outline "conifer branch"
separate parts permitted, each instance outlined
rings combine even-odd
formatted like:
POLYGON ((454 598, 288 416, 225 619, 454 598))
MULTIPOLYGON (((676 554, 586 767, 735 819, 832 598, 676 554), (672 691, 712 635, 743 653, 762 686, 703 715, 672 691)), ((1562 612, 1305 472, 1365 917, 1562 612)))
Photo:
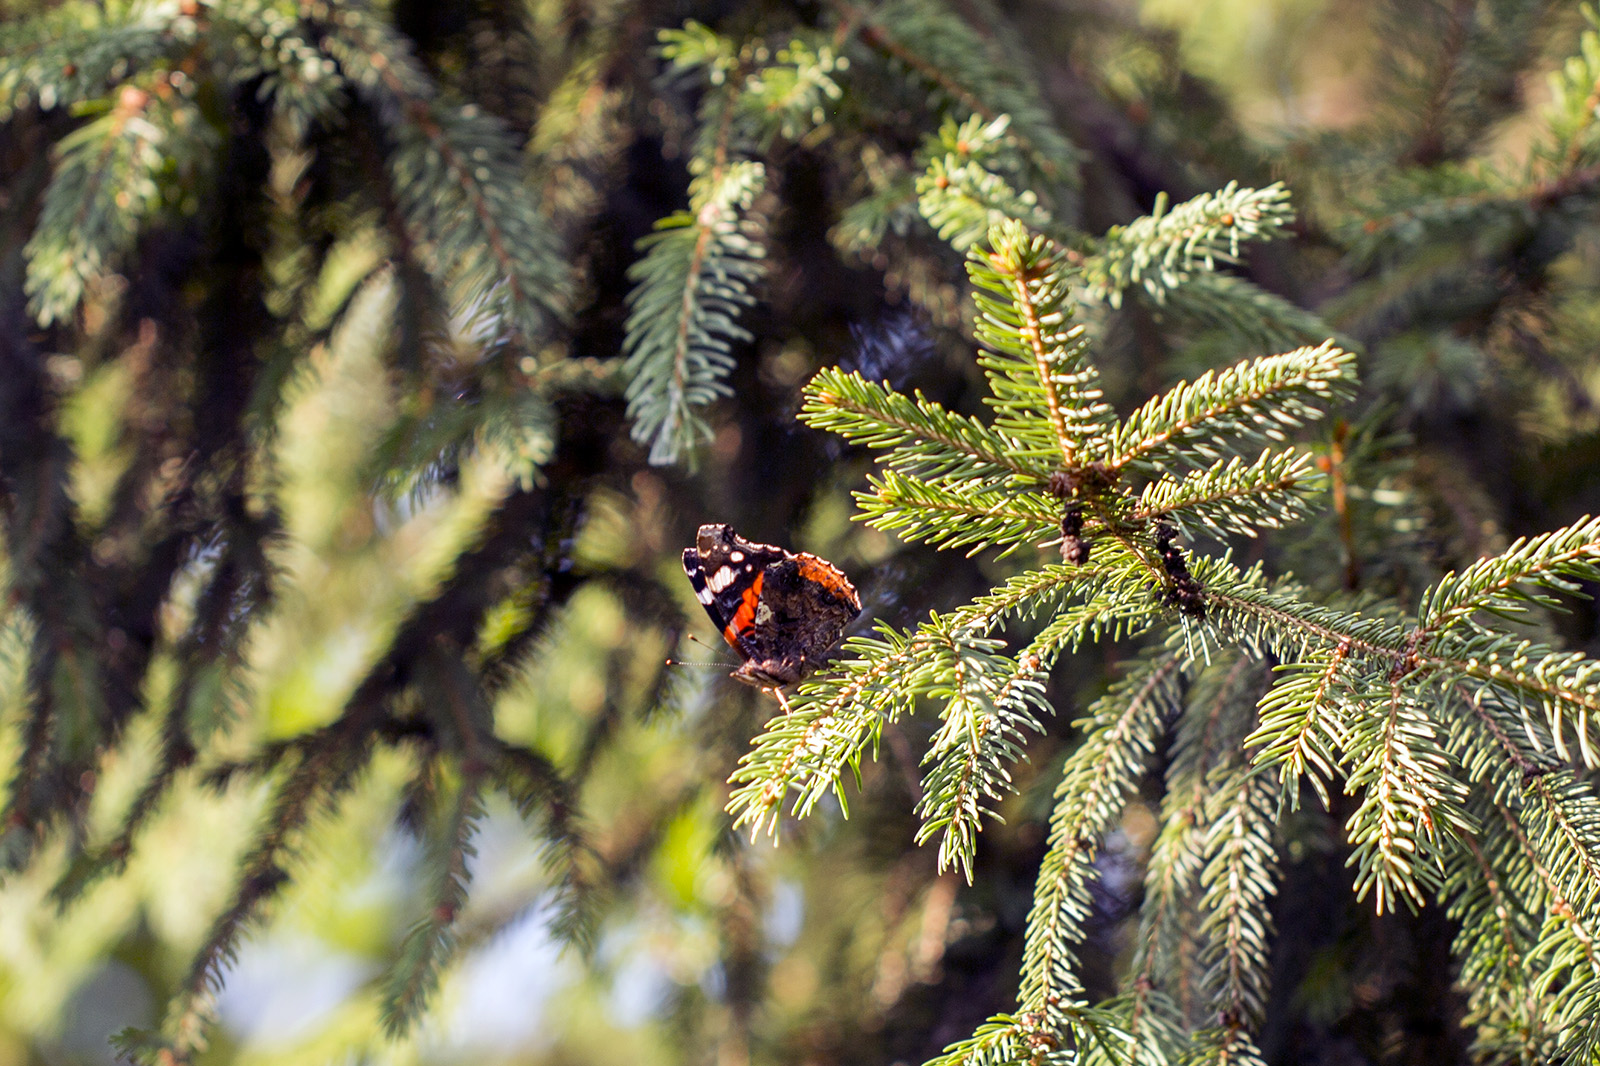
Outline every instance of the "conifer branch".
POLYGON ((1091 640, 1136 638, 1151 629, 1155 623, 1149 608, 1148 584, 1140 580, 1135 593, 1129 569, 1124 567, 1117 576, 1120 587, 1082 591, 1080 603, 1063 605, 1049 622, 1026 646, 1024 656, 1037 656, 1044 664, 1053 664, 1062 651, 1076 649, 1091 640))
POLYGON ((1593 950, 1593 930, 1600 929, 1600 805, 1590 788, 1568 770, 1534 778, 1528 785, 1522 821, 1525 827, 1531 817, 1534 821, 1529 837, 1552 881, 1561 888, 1560 895, 1566 907, 1574 913, 1574 928, 1584 930, 1586 944, 1593 950))
POLYGON ((968 871, 988 799, 998 799, 1011 786, 1006 764, 1021 756, 1022 729, 1041 731, 1038 716, 1048 712, 1034 665, 995 654, 1000 642, 983 634, 995 616, 973 611, 935 617, 908 635, 880 625, 881 641, 855 637, 844 650, 858 657, 844 661, 835 675, 803 685, 783 716, 768 723, 730 779, 735 788, 727 804, 736 828, 751 825, 753 837, 763 829, 773 832, 788 788, 798 789, 790 813, 804 818, 830 790, 848 811, 842 776, 845 767, 857 768, 868 745, 875 747, 883 726, 912 711, 921 698, 944 702, 944 724, 928 754, 927 791, 917 810, 923 819, 919 842, 943 831, 941 867, 959 862, 968 871))
POLYGON ((1048 416, 1060 448, 1063 466, 1069 468, 1077 463, 1076 442, 1068 431, 1062 400, 1057 389, 1055 364, 1061 361, 1064 354, 1058 346, 1060 342, 1050 343, 1054 332, 1046 323, 1060 301, 1060 296, 1033 284, 1035 271, 1043 266, 1038 257, 1045 245, 1036 239, 1030 247, 1017 242, 1022 235, 1020 228, 1011 234, 1009 240, 1002 237, 987 260, 995 272, 1010 282, 1011 303, 1016 318, 1015 329, 1033 361, 1040 387, 1044 395, 1048 416))
POLYGON ((1199 954, 1207 968, 1203 983, 1217 1014, 1226 1024, 1255 1029, 1261 1024, 1265 1012, 1271 966, 1269 897, 1276 893, 1276 859, 1274 841, 1279 786, 1269 775, 1253 769, 1237 768, 1214 786, 1210 799, 1215 809, 1209 812, 1201 880, 1206 889, 1199 905, 1204 915, 1200 932, 1207 939, 1199 954))
POLYGON ((1236 775, 1248 766, 1241 738, 1251 723, 1253 698, 1260 686, 1261 664, 1251 655, 1238 655, 1201 676, 1188 701, 1187 712, 1178 719, 1161 810, 1161 831, 1153 846, 1145 876, 1146 903, 1141 909, 1139 929, 1125 990, 1141 1011, 1162 989, 1177 995, 1180 1017, 1188 1020, 1197 1014, 1198 959, 1201 922, 1196 910, 1206 858, 1205 845, 1212 831, 1213 777, 1236 775), (1206 684, 1218 670, 1222 676, 1212 684, 1206 684))
POLYGON ((1520 706, 1531 700, 1543 708, 1556 752, 1563 759, 1571 758, 1565 736, 1566 728, 1572 727, 1576 735, 1579 756, 1588 768, 1600 767, 1600 696, 1590 684, 1600 673, 1600 664, 1577 653, 1560 654, 1532 641, 1519 641, 1507 636, 1490 633, 1454 644, 1434 654, 1417 656, 1418 667, 1480 682, 1504 693, 1520 706))
POLYGON ((1181 527, 1192 522, 1222 536, 1237 534, 1254 537, 1263 529, 1277 528, 1309 517, 1312 494, 1322 481, 1309 453, 1287 450, 1278 452, 1267 451, 1250 464, 1238 455, 1209 468, 1188 473, 1180 480, 1166 476, 1145 486, 1135 506, 1134 517, 1148 521, 1169 517, 1181 527))
POLYGON ((1214 1064, 1218 1066, 1265 1066, 1265 1061, 1243 1024, 1236 1021, 1229 1020, 1218 1026, 1204 1030, 1194 1035, 1189 1051, 1192 1057, 1186 1061, 1198 1064, 1214 1064))
POLYGON ((1220 371, 1209 371, 1191 383, 1183 383, 1145 404, 1118 427, 1106 464, 1113 469, 1129 465, 1158 471, 1188 465, 1210 464, 1244 446, 1275 444, 1285 440, 1285 431, 1307 423, 1350 394, 1354 384, 1354 356, 1326 342, 1320 346, 1244 362, 1220 371))
POLYGON ((880 247, 892 237, 904 237, 910 232, 920 204, 916 180, 904 165, 870 148, 862 152, 862 164, 871 187, 861 198, 843 208, 829 235, 833 245, 851 258, 870 262, 882 255, 880 247))
POLYGON ((432 882, 426 894, 426 912, 412 927, 401 946, 399 956, 386 981, 379 1013, 386 1036, 394 1040, 408 1032, 436 989, 442 971, 456 948, 455 922, 465 901, 471 874, 468 862, 476 853, 471 839, 483 814, 480 791, 484 767, 469 757, 459 768, 460 780, 453 785, 453 794, 436 795, 437 810, 424 839, 432 882))
POLYGON ((453 108, 438 99, 436 89, 396 32, 358 4, 342 4, 337 20, 321 28, 320 47, 338 62, 346 78, 372 107, 395 142, 386 162, 397 200, 416 246, 423 252, 431 274, 446 284, 453 312, 468 317, 490 315, 489 329, 518 335, 523 346, 532 349, 564 315, 569 284, 556 241, 525 186, 517 150, 500 121, 470 104, 453 108))
POLYGON ((635 440, 650 443, 650 462, 668 464, 709 436, 709 430, 693 411, 730 392, 724 380, 733 367, 732 343, 749 340, 751 335, 736 321, 741 309, 755 302, 750 290, 764 275, 759 228, 745 216, 766 182, 762 164, 740 161, 697 177, 691 189, 691 209, 659 221, 657 233, 640 242, 645 255, 630 268, 629 315, 624 343, 630 416, 635 440))
POLYGON ((1086 733, 1064 768, 1048 835, 1048 850, 1042 863, 1027 926, 1020 1002, 1024 1009, 1053 1017, 1058 1005, 1073 1001, 1083 988, 1075 972, 1074 945, 1082 938, 1083 921, 1089 913, 1088 884, 1093 875, 1092 858, 1099 841, 1137 783, 1169 713, 1173 710, 1184 671, 1178 657, 1166 654, 1145 661, 1092 707, 1088 716, 1078 724, 1086 733))
POLYGON ((0 845, 0 869, 16 871, 26 867, 42 834, 48 805, 44 800, 48 787, 48 757, 56 726, 56 707, 48 684, 57 667, 59 651, 48 643, 49 631, 25 612, 16 610, 7 634, 16 636, 21 651, 17 653, 24 666, 20 673, 27 683, 27 691, 35 694, 26 710, 14 769, 6 783, 4 807, 0 811, 0 824, 10 829, 0 845))
POLYGON ((800 419, 814 428, 834 432, 857 444, 876 449, 890 449, 883 464, 914 479, 934 481, 979 481, 1017 476, 1042 485, 1051 471, 1041 471, 1017 458, 1014 441, 978 420, 951 412, 915 391, 910 397, 851 373, 824 367, 807 383, 800 419))
POLYGON ((1223 330, 1266 352, 1288 350, 1303 345, 1319 343, 1332 334, 1340 347, 1359 351, 1357 342, 1331 330, 1329 324, 1320 317, 1238 275, 1201 272, 1186 278, 1176 287, 1166 291, 1159 312, 1209 328, 1223 330))
POLYGON ((1152 624, 1147 602, 1148 584, 1130 564, 1130 556, 1109 545, 1097 557, 1097 565, 1058 564, 1022 573, 952 614, 962 624, 977 626, 989 633, 1009 619, 1026 622, 1042 618, 1048 620, 1019 655, 1019 662, 1039 658, 1042 669, 1048 667, 1063 650, 1076 649, 1089 640, 1126 638, 1138 635, 1152 624))
POLYGON ((1428 898, 1424 888, 1436 888, 1441 874, 1431 857, 1441 834, 1475 829, 1463 805, 1468 790, 1451 774, 1451 761, 1437 739, 1435 724, 1411 692, 1394 683, 1385 708, 1352 719, 1349 744, 1353 764, 1347 778, 1347 791, 1362 793, 1362 803, 1346 822, 1346 833, 1353 850, 1347 864, 1356 869, 1354 887, 1358 900, 1372 893, 1378 914, 1395 909, 1397 901, 1420 906, 1428 898))
MULTIPOLYGON (((1492 172, 1445 168, 1392 178, 1381 201, 1351 220, 1343 234, 1357 265, 1369 265, 1399 256, 1402 252, 1464 240, 1487 231, 1524 224, 1530 213, 1551 213, 1571 208, 1573 201, 1591 200, 1600 186, 1600 162, 1573 170, 1511 184, 1492 172)), ((1442 262, 1420 261, 1413 266, 1436 271, 1441 264, 1455 270, 1461 265, 1459 254, 1454 249, 1442 262)))
MULTIPOLYGON (((1532 811, 1515 812, 1500 804, 1496 804, 1496 809, 1505 827, 1516 843, 1521 857, 1527 861, 1537 878, 1537 885, 1550 916, 1557 920, 1554 924, 1576 944, 1586 966, 1593 973, 1600 973, 1600 960, 1593 930, 1567 899, 1568 886, 1547 864, 1545 855, 1530 837, 1524 818, 1532 811)), ((1548 931, 1536 949, 1541 954, 1552 949, 1548 931)))
MULTIPOLYGON (((41 628, 28 608, 14 606, 0 623, 0 666, 4 667, 17 691, 6 693, 6 703, 13 707, 30 702, 22 719, 21 743, 5 785, 5 801, 0 807, 0 824, 17 828, 34 826, 43 810, 38 798, 43 788, 42 778, 53 722, 49 689, 39 691, 32 682, 51 676, 44 664, 53 663, 54 655, 40 633, 41 628), (21 693, 38 693, 30 701, 21 693)), ((22 869, 37 843, 34 832, 13 832, 0 845, 0 869, 22 869)), ((12 559, 0 559, 0 583, 13 588, 14 575, 12 559)))
POLYGON ((584 873, 583 859, 591 854, 584 830, 577 817, 577 801, 572 784, 544 757, 491 736, 484 739, 499 769, 499 779, 523 818, 529 820, 540 814, 546 839, 547 867, 556 885, 556 913, 550 924, 551 934, 586 951, 592 947, 597 916, 594 908, 596 892, 584 873))
POLYGON ((1127 1027, 1128 1046, 1123 1053, 1108 1057, 1110 1062, 1125 1066, 1162 1066, 1177 1059, 1189 1045, 1190 1036, 1179 1005, 1169 996, 1141 984, 1135 991, 1110 1001, 1113 1005, 1121 1001, 1129 1004, 1127 1027))
POLYGON ((1427 46, 1437 46, 1439 50, 1419 79, 1422 99, 1418 110, 1419 128, 1415 135, 1411 154, 1423 161, 1434 162, 1445 153, 1441 142, 1446 124, 1446 112, 1452 102, 1452 89, 1466 80, 1458 75, 1469 58, 1466 54, 1472 35, 1469 31, 1474 20, 1472 10, 1461 3, 1448 8, 1442 3, 1425 7, 1425 17, 1437 33, 1435 39, 1425 42, 1427 46))
POLYGON ((1341 760, 1339 752, 1349 749, 1349 724, 1343 704, 1351 681, 1346 663, 1351 646, 1344 640, 1333 648, 1316 652, 1302 663, 1286 664, 1282 675, 1263 698, 1259 708, 1259 725, 1246 741, 1257 765, 1277 764, 1285 797, 1292 807, 1297 803, 1296 781, 1308 779, 1325 809, 1331 809, 1327 785, 1341 760))
POLYGON ((922 780, 922 798, 916 809, 923 822, 915 838, 918 845, 940 835, 938 860, 940 872, 958 864, 970 885, 982 819, 1000 817, 988 804, 1013 790, 1008 764, 1022 758, 1025 741, 1022 729, 1043 732, 1038 715, 1050 713, 1034 668, 1027 662, 1014 663, 979 646, 971 647, 952 646, 954 664, 940 664, 941 671, 953 677, 951 685, 934 687, 927 694, 947 701, 942 713, 943 723, 932 739, 923 765, 932 764, 922 780))
POLYGON ((1010 551, 1037 544, 1053 535, 1059 523, 1059 509, 1038 496, 998 490, 968 490, 957 495, 938 485, 889 470, 869 479, 871 490, 854 494, 865 520, 875 527, 911 542, 922 541, 943 548, 968 548, 971 555, 995 545, 1010 551))
POLYGON ((306 31, 315 27, 297 18, 289 18, 269 0, 233 0, 227 4, 208 3, 200 25, 206 30, 205 45, 211 61, 226 69, 236 85, 255 84, 263 99, 270 99, 275 117, 283 119, 289 136, 298 144, 308 137, 317 123, 339 123, 350 85, 320 45, 306 31))
POLYGON ((985 50, 972 48, 972 30, 940 3, 923 0, 895 0, 866 12, 843 0, 833 0, 846 25, 856 27, 862 42, 904 64, 960 107, 989 124, 1008 115, 1016 137, 1039 172, 1049 181, 1072 183, 1075 178, 1077 154, 1034 93, 985 50))
POLYGON ((709 86, 701 108, 699 133, 691 166, 690 208, 657 222, 657 233, 638 243, 644 256, 631 267, 625 339, 628 409, 635 441, 649 444, 652 464, 673 463, 709 438, 710 430, 695 411, 731 391, 724 380, 733 367, 732 345, 753 338, 737 321, 743 308, 756 302, 752 291, 765 275, 764 222, 750 210, 767 182, 764 164, 740 157, 749 150, 765 150, 779 137, 795 141, 815 134, 842 92, 834 76, 844 65, 829 45, 797 36, 774 53, 764 47, 742 50, 705 26, 691 22, 682 30, 663 32, 661 49, 673 75, 698 74, 709 86))
POLYGON ((978 313, 976 336, 986 349, 978 359, 988 378, 992 395, 985 399, 996 412, 995 428, 1016 440, 1020 452, 1035 462, 1057 464, 1069 469, 1092 457, 1090 452, 1102 443, 1115 418, 1100 391, 1098 372, 1088 358, 1083 327, 1071 324, 1070 273, 1055 246, 1044 237, 1029 234, 1020 223, 1008 222, 991 230, 989 250, 973 249, 967 262, 978 313))
POLYGON ((977 115, 958 125, 947 119, 923 151, 930 159, 915 181, 918 209, 940 239, 963 253, 987 238, 993 228, 1011 221, 1063 241, 1068 237, 1030 189, 1016 190, 1002 174, 1017 169, 1009 138, 1010 116, 1003 115, 986 124, 977 115))
POLYGON ((1445 719, 1451 726, 1446 747, 1476 785, 1481 786, 1496 803, 1514 802, 1525 781, 1559 768, 1552 737, 1538 720, 1530 718, 1515 706, 1507 706, 1501 694, 1484 686, 1469 692, 1464 685, 1451 683, 1446 694, 1454 701, 1444 705, 1445 719), (1519 774, 1516 778, 1504 773, 1504 761, 1509 761, 1519 774))
POLYGON ((210 150, 210 128, 192 102, 165 89, 160 95, 129 84, 121 90, 114 108, 60 140, 55 175, 46 192, 37 225, 23 252, 27 260, 26 288, 30 310, 42 326, 65 321, 75 313, 89 283, 116 268, 118 259, 130 252, 143 226, 161 208, 174 176, 167 173, 176 159, 179 172, 190 172, 210 150))
POLYGON ((76 855, 52 887, 50 897, 63 909, 99 880, 122 872, 133 850, 137 835, 169 792, 178 773, 192 764, 196 753, 186 727, 193 690, 195 664, 187 663, 168 707, 162 715, 160 752, 158 765, 134 798, 113 838, 102 847, 76 855))
POLYGON ((1047 1018, 1040 1012, 995 1015, 979 1026, 972 1036, 947 1046, 942 1054, 930 1060, 925 1066, 1005 1066, 1049 1060, 1074 1051, 1086 1061, 1123 1062, 1133 1042, 1118 1011, 1106 1006, 1088 1007, 1076 1004, 1061 1004, 1053 1017, 1047 1018))
POLYGON ((260 606, 267 596, 251 569, 247 550, 226 546, 203 593, 197 598, 195 623, 178 649, 179 675, 161 717, 159 760, 156 767, 135 796, 110 842, 74 857, 51 889, 51 897, 62 909, 103 877, 121 873, 132 855, 138 835, 170 791, 178 774, 190 767, 199 753, 188 726, 196 705, 215 699, 224 703, 224 689, 240 668, 244 627, 237 625, 236 611, 260 606))
POLYGON ((925 1066, 1005 1066, 1009 1064, 1029 1061, 1036 1049, 1028 1037, 1035 1031, 1019 1019, 1006 1014, 987 1019, 971 1036, 946 1047, 942 1054, 930 1060, 925 1066))
POLYGON ((1527 584, 1569 593, 1577 589, 1577 582, 1600 580, 1600 518, 1585 518, 1571 525, 1530 538, 1520 538, 1498 556, 1481 559, 1458 574, 1448 573, 1423 595, 1417 611, 1420 636, 1424 644, 1480 611, 1514 619, 1525 615, 1530 604, 1560 609, 1560 599, 1527 589, 1527 584))
MULTIPOLYGON (((833 673, 804 683, 784 714, 768 723, 729 780, 735 787, 726 806, 737 827, 774 833, 789 788, 798 790, 790 812, 803 819, 830 790, 848 811, 842 776, 845 767, 857 768, 868 746, 875 747, 884 725, 912 712, 920 698, 944 701, 948 743, 930 758, 936 765, 927 780, 955 786, 947 793, 928 793, 922 808, 935 829, 953 826, 952 833, 975 832, 985 783, 997 790, 1008 786, 1004 764, 1020 756, 1020 729, 1039 730, 1038 715, 1048 711, 1034 677, 1070 635, 1058 630, 1058 640, 1048 648, 1033 647, 1016 659, 994 654, 999 642, 984 635, 1009 615, 1029 616, 1061 596, 1088 593, 1096 574, 1062 566, 1018 576, 991 595, 949 615, 937 615, 908 634, 880 624, 877 638, 852 637, 833 673), (967 685, 957 689, 948 682, 957 661, 968 667, 967 685)), ((1072 614, 1079 637, 1116 622, 1098 605, 1072 614)))
POLYGON ((857 637, 846 642, 838 675, 801 686, 799 700, 791 701, 789 712, 768 722, 765 731, 755 738, 728 782, 734 786, 726 807, 736 830, 749 825, 753 839, 764 831, 775 836, 784 801, 791 787, 798 791, 791 812, 802 818, 832 789, 848 811, 840 777, 844 768, 856 765, 866 745, 875 744, 882 727, 910 710, 910 702, 898 680, 909 669, 923 650, 914 638, 902 635, 882 624, 877 629, 880 639, 857 637))
POLYGON ((1600 698, 1589 690, 1588 681, 1599 667, 1579 654, 1558 654, 1541 645, 1491 633, 1453 642, 1446 649, 1427 655, 1417 652, 1423 630, 1403 631, 1372 619, 1358 619, 1320 608, 1307 610, 1282 597, 1246 585, 1222 586, 1223 574, 1208 580, 1208 600, 1241 621, 1251 621, 1251 629, 1291 660, 1310 648, 1344 646, 1349 654, 1369 655, 1387 663, 1391 677, 1417 670, 1419 678, 1434 673, 1446 678, 1471 680, 1507 694, 1518 706, 1529 699, 1542 706, 1558 755, 1568 758, 1564 727, 1574 725, 1580 754, 1588 766, 1600 755, 1594 716, 1600 709, 1600 698), (1282 642, 1286 630, 1299 632, 1301 639, 1291 644, 1282 642))
POLYGON ((1096 600, 1106 584, 1122 575, 1124 567, 1099 561, 1093 565, 1068 566, 1058 564, 1027 571, 1011 578, 990 592, 977 598, 969 605, 953 613, 966 624, 985 622, 992 627, 1005 618, 1031 619, 1043 616, 1053 619, 1068 609, 1073 598, 1088 602, 1096 600))
POLYGON ((1221 277, 1215 273, 1217 263, 1238 264, 1243 240, 1269 240, 1281 235, 1293 217, 1286 188, 1277 183, 1262 189, 1242 188, 1232 181, 1219 192, 1206 193, 1169 209, 1165 194, 1158 195, 1153 212, 1124 227, 1112 227, 1097 250, 1083 259, 1083 278, 1090 298, 1119 308, 1126 290, 1137 285, 1157 304, 1165 303, 1169 292, 1179 288, 1195 277, 1221 277))
POLYGON ((1221 621, 1238 634, 1250 637, 1286 663, 1305 659, 1317 650, 1343 647, 1346 656, 1390 667, 1406 653, 1406 633, 1401 627, 1382 619, 1365 617, 1304 601, 1288 592, 1266 589, 1254 571, 1242 575, 1235 568, 1210 561, 1200 577, 1206 589, 1207 602, 1221 621))
POLYGON ((117 80, 114 71, 144 72, 192 48, 195 38, 195 20, 184 17, 173 18, 157 6, 130 5, 111 13, 102 8, 73 4, 8 23, 6 41, 0 49, 0 122, 11 122, 17 111, 36 104, 43 111, 69 108, 103 94, 117 80))
POLYGON ((1585 5, 1583 12, 1591 27, 1580 35, 1576 52, 1556 71, 1550 75, 1551 100, 1546 108, 1545 123, 1549 131, 1550 144, 1539 153, 1546 158, 1556 162, 1560 173, 1571 174, 1588 162, 1592 162, 1596 146, 1596 123, 1600 116, 1600 20, 1593 5, 1585 5))
POLYGON ((1485 828, 1483 843, 1476 834, 1459 834, 1461 846, 1451 854, 1441 896, 1447 903, 1447 913, 1460 926, 1452 952, 1464 961, 1458 983, 1467 992, 1469 1003, 1467 1022, 1477 1030, 1476 1049, 1481 1052, 1507 1052, 1529 1059, 1546 1059, 1552 1051, 1550 1034, 1542 1024, 1549 1002, 1537 987, 1538 980, 1528 968, 1527 957, 1537 938, 1537 922, 1522 894, 1509 891, 1510 886, 1533 873, 1515 847, 1505 847, 1510 838, 1497 818, 1479 817, 1485 828))
POLYGON ((279 786, 251 850, 242 865, 239 884, 227 909, 220 914, 195 955, 184 980, 170 1001, 162 1029, 157 1058, 186 1063, 206 1046, 205 1028, 209 1023, 213 995, 220 988, 223 972, 236 961, 243 932, 288 881, 287 864, 292 854, 295 836, 318 810, 344 791, 367 761, 368 748, 358 742, 352 751, 349 734, 354 718, 347 717, 301 743, 301 758, 279 786))
POLYGON ((1193 904, 1201 871, 1200 851, 1204 830, 1200 807, 1193 796, 1184 796, 1185 806, 1177 806, 1177 794, 1169 788, 1162 810, 1164 816, 1162 829, 1152 848, 1144 882, 1145 902, 1141 907, 1138 932, 1124 990, 1136 1003, 1131 1028, 1137 1037, 1146 1010, 1166 996, 1156 978, 1159 973, 1162 985, 1177 986, 1179 998, 1171 1002, 1179 1017, 1188 1018, 1194 980, 1189 963, 1195 954, 1193 904))
POLYGON ((828 132, 830 115, 836 111, 845 92, 835 77, 850 64, 836 55, 835 47, 819 34, 795 34, 783 45, 772 51, 772 62, 755 70, 736 99, 742 116, 754 127, 757 147, 766 151, 778 137, 793 143, 816 143, 828 132))

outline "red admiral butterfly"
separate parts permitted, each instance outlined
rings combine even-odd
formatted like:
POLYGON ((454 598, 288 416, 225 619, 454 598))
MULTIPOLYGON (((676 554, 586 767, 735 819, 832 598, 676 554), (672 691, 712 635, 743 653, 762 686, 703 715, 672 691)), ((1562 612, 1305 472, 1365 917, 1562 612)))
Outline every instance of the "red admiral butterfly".
POLYGON ((808 553, 792 553, 778 546, 754 543, 738 536, 727 524, 705 524, 698 528, 696 547, 683 550, 682 562, 698 599, 720 631, 745 662, 730 676, 749 684, 774 689, 799 682, 820 665, 844 628, 862 610, 858 594, 846 575, 829 562, 808 553))

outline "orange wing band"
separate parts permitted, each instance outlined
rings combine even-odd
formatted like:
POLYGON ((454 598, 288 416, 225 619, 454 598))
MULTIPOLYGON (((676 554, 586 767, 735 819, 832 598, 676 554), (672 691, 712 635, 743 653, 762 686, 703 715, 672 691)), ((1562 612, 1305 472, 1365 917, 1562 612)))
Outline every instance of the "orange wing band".
POLYGON ((846 576, 835 566, 828 562, 808 553, 801 553, 797 556, 799 573, 803 578, 821 585, 838 599, 853 606, 859 611, 860 603, 857 592, 846 576))
POLYGON ((753 583, 743 593, 740 604, 733 617, 725 628, 723 634, 728 643, 737 647, 742 637, 754 628, 757 610, 765 573, 758 573, 753 583))

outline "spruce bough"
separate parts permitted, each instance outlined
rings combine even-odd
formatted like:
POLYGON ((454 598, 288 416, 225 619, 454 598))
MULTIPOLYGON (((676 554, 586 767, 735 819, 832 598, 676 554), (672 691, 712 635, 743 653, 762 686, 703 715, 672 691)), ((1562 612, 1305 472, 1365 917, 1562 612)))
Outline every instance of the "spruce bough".
POLYGON ((775 833, 784 812, 805 817, 830 793, 848 810, 845 784, 895 720, 934 706, 941 717, 924 759, 918 842, 938 840, 940 866, 972 875, 980 831, 1013 786, 1012 768, 1052 711, 1042 680, 1060 655, 1095 639, 1140 639, 1148 649, 1076 724, 1081 738, 1062 769, 1028 924, 1018 1013, 995 1017, 936 1063, 1039 1062, 1068 1053, 1141 1061, 1258 1061, 1254 1040, 1266 1012, 1282 820, 1306 797, 1344 813, 1352 891, 1379 911, 1442 905, 1460 926, 1455 948, 1481 1051, 1516 1043, 1520 1054, 1580 1057, 1594 1050, 1597 965, 1591 939, 1600 919, 1600 809, 1584 772, 1600 767, 1593 724, 1600 664, 1514 634, 1508 627, 1600 576, 1600 519, 1534 537, 1435 583, 1410 613, 1319 604, 1294 583, 1188 546, 1282 526, 1310 513, 1323 480, 1311 456, 1288 438, 1354 392, 1354 356, 1330 343, 1246 361, 1177 385, 1120 420, 1105 402, 1073 300, 1084 281, 1054 241, 1008 219, 968 252, 991 419, 971 418, 837 369, 823 369, 808 385, 802 419, 881 453, 878 472, 856 499, 868 525, 941 548, 1060 559, 1028 567, 983 596, 903 631, 885 624, 848 642, 838 668, 801 686, 790 713, 771 720, 736 770, 728 809, 739 827, 775 833), (1077 970, 1099 845, 1149 771, 1165 765, 1162 827, 1149 859, 1134 956, 1118 998, 1090 1003, 1077 970), (1034 634, 1014 648, 1000 634, 1017 628, 1034 634))

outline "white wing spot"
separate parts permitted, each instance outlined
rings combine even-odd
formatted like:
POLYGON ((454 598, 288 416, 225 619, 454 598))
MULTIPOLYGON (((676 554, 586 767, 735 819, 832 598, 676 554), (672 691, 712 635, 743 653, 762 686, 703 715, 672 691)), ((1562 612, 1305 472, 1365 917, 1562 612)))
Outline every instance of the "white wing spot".
POLYGON ((734 573, 729 567, 722 567, 708 578, 707 586, 713 594, 722 592, 734 581, 734 573))
POLYGON ((745 557, 743 551, 736 550, 730 553, 730 560, 735 563, 738 563, 743 561, 745 557))
POLYGON ((709 606, 714 599, 715 594, 708 586, 702 585, 696 592, 697 599, 704 605, 709 606))

